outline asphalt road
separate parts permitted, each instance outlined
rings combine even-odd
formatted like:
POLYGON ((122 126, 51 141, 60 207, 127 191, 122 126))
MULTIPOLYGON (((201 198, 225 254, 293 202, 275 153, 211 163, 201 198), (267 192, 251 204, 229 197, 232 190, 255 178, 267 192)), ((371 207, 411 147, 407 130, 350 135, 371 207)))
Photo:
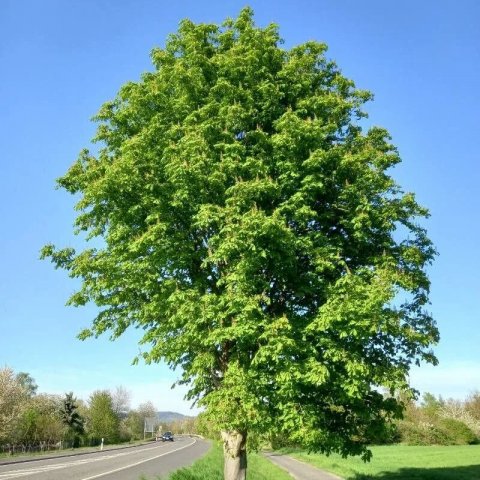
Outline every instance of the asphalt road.
POLYGON ((96 479, 109 480, 139 480, 142 475, 148 479, 155 479, 159 476, 164 476, 176 469, 189 465, 208 451, 210 444, 200 438, 176 437, 174 442, 161 442, 119 450, 109 450, 83 455, 79 455, 68 457, 61 457, 7 465, 0 465, 0 480, 26 479, 47 480, 92 480, 96 479))

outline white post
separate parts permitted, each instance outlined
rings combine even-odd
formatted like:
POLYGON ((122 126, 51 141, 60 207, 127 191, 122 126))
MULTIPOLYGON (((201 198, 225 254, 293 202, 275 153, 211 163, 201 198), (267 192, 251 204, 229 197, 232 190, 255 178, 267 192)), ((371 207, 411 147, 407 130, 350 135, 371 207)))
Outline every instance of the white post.
POLYGON ((103 439, 102 437, 101 442, 100 450, 103 450, 104 442, 104 437, 103 439))

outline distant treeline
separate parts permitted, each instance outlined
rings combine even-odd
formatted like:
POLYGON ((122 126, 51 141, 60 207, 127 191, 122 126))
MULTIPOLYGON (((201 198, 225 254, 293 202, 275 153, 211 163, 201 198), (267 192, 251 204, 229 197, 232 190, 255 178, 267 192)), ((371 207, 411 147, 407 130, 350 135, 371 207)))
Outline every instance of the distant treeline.
POLYGON ((420 403, 406 402, 405 418, 397 422, 390 438, 384 439, 388 442, 400 442, 412 445, 451 445, 474 444, 480 442, 480 392, 476 391, 463 400, 444 399, 425 392, 420 403))
MULTIPOLYGON (((418 402, 411 399, 401 399, 405 407, 403 418, 394 420, 389 430, 381 435, 362 439, 367 443, 372 445, 400 443, 410 445, 463 445, 480 443, 480 392, 477 391, 468 396, 466 400, 444 399, 440 396, 436 396, 426 392, 418 402)), ((277 448, 293 446, 289 439, 280 434, 272 438, 272 447, 277 448)))
MULTIPOLYGON (((37 392, 36 381, 26 372, 15 373, 11 368, 5 367, 0 369, 0 451, 11 453, 99 445, 102 441, 106 444, 128 442, 154 436, 160 430, 171 430, 177 433, 195 433, 195 418, 180 416, 176 420, 168 422, 159 417, 152 402, 143 403, 135 409, 130 407, 131 392, 120 386, 113 390, 98 390, 93 392, 87 401, 75 398, 73 391, 62 396, 37 392), (147 423, 150 427, 145 432, 147 423)), ((170 412, 170 419, 175 417, 174 412, 170 412)))
MULTIPOLYGON (((156 436, 160 432, 169 430, 176 434, 199 433, 212 438, 219 438, 218 433, 214 431, 202 416, 188 417, 172 412, 157 412, 152 402, 145 402, 135 409, 130 407, 130 391, 120 386, 113 390, 98 390, 93 392, 87 401, 75 398, 73 391, 62 396, 42 393, 38 394, 36 382, 27 372, 16 373, 8 367, 0 368, 0 451, 11 453, 99 445, 102 441, 106 444, 128 442, 156 436)), ((386 434, 363 439, 366 443, 373 444, 403 443, 413 445, 455 445, 480 443, 480 392, 476 391, 463 400, 445 399, 428 393, 424 394, 421 400, 400 399, 405 407, 403 418, 395 420, 386 434)), ((268 439, 262 439, 275 447, 292 446, 289 438, 280 433, 268 439)))

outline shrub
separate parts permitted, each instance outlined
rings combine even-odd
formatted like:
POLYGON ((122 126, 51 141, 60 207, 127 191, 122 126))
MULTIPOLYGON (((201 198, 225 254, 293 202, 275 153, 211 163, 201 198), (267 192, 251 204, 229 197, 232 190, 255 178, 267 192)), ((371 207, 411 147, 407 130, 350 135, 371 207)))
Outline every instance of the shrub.
POLYGON ((474 434, 478 438, 480 438, 480 420, 474 416, 475 411, 472 408, 472 397, 467 402, 463 402, 451 399, 444 403, 439 413, 441 417, 445 419, 454 419, 466 425, 474 434))
POLYGON ((410 445, 447 445, 451 444, 449 432, 445 429, 435 424, 423 422, 418 423, 414 423, 406 421, 400 421, 398 427, 401 439, 401 442, 410 445))
POLYGON ((450 436, 451 444, 461 445, 468 444, 473 444, 478 442, 478 439, 473 431, 464 423, 458 420, 451 418, 444 418, 439 421, 439 425, 448 432, 450 436))
POLYGON ((450 418, 446 419, 440 419, 434 423, 421 422, 417 423, 406 421, 399 422, 398 427, 398 431, 400 436, 401 442, 410 445, 461 445, 477 443, 478 439, 472 430, 461 421, 450 418))
POLYGON ((401 441, 401 435, 397 424, 393 423, 384 425, 380 428, 371 432, 367 439, 368 443, 372 445, 379 445, 392 444, 397 443, 401 441))

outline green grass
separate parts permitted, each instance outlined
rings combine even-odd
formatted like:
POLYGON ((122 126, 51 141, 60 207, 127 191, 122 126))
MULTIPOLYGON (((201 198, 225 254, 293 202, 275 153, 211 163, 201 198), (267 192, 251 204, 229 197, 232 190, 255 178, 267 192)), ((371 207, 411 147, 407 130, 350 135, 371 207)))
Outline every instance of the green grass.
MULTIPOLYGON (((223 452, 220 445, 215 444, 206 455, 197 461, 191 467, 180 469, 169 475, 166 480, 223 480, 223 452)), ((248 480, 293 480, 290 476, 259 454, 248 453, 248 465, 247 476, 248 480)))
POLYGON ((308 454, 303 451, 290 449, 283 451, 298 459, 312 464, 324 470, 329 471, 347 480, 468 480, 480 480, 480 445, 452 446, 415 446, 393 445, 372 447, 373 458, 370 463, 365 463, 360 459, 356 457, 345 459, 338 455, 332 455, 328 457, 318 454, 308 454))

